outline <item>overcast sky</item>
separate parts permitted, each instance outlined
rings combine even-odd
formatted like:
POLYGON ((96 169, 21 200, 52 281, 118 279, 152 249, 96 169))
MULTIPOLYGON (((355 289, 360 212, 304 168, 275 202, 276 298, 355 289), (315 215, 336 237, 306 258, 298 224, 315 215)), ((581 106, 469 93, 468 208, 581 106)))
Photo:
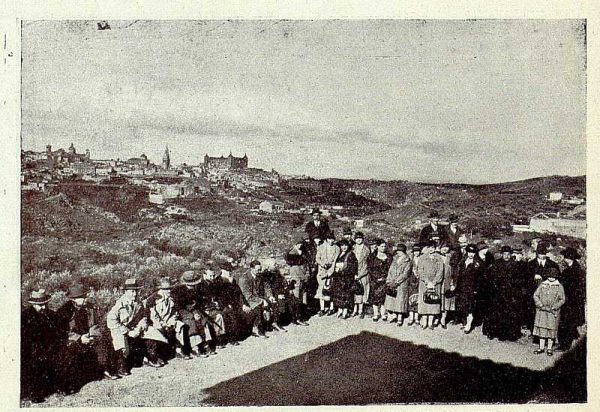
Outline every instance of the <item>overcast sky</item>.
POLYGON ((159 164, 166 144, 170 147, 172 163, 200 164, 204 155, 248 154, 251 167, 272 168, 284 174, 304 174, 316 177, 368 178, 444 182, 487 183, 558 174, 585 175, 585 98, 586 82, 585 29, 581 20, 461 21, 372 20, 368 21, 236 21, 110 22, 111 30, 97 31, 95 22, 24 22, 22 33, 22 148, 42 151, 46 144, 67 148, 72 141, 79 153, 89 148, 93 158, 128 158, 144 154, 159 164))

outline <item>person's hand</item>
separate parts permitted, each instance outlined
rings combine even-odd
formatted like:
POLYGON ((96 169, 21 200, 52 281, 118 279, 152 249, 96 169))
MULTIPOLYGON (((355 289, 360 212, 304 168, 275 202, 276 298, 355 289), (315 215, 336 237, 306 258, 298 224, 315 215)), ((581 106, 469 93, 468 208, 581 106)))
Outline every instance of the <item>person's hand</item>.
POLYGON ((201 315, 197 313, 194 313, 193 318, 194 316, 194 320, 199 321, 201 320, 201 315))
POLYGON ((90 343, 92 340, 92 339, 89 335, 85 334, 81 336, 81 343, 86 345, 90 343))
POLYGON ((269 305, 268 301, 264 299, 263 299, 262 303, 264 307, 268 307, 269 305))
POLYGON ((244 304, 242 307, 242 310, 247 313, 248 312, 250 312, 251 308, 249 306, 244 304))
POLYGON ((140 334, 141 331, 138 329, 133 329, 128 332, 128 336, 133 338, 137 338, 140 334))
POLYGON ((451 285, 450 287, 450 291, 455 291, 456 287, 455 285, 451 285))
POLYGON ((534 280, 542 280, 542 276, 538 274, 535 274, 534 276, 534 280))
POLYGON ((276 301, 276 298, 272 296, 270 298, 269 296, 269 301, 273 303, 277 302, 276 301))

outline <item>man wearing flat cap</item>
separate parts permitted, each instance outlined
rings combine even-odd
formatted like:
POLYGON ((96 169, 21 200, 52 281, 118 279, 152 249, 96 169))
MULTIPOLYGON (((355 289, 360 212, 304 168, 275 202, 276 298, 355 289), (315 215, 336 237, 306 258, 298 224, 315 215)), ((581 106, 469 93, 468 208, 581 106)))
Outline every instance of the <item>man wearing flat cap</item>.
POLYGON ((321 212, 318 208, 314 208, 311 213, 313 219, 305 225, 305 231, 311 241, 316 238, 324 240, 326 235, 330 230, 328 223, 321 217, 321 212))
POLYGON ((55 360, 65 342, 56 314, 47 307, 50 297, 43 288, 31 292, 28 301, 29 305, 21 314, 21 398, 30 400, 35 403, 43 402, 44 398, 56 389, 57 379, 57 366, 55 360))
POLYGON ((436 211, 432 211, 429 215, 429 222, 421 231, 419 238, 419 244, 424 244, 433 241, 438 245, 444 242, 448 242, 448 236, 447 232, 444 227, 439 224, 439 213, 436 211))
POLYGON ((578 328, 585 324, 585 301, 586 297, 585 284, 585 273, 578 261, 581 257, 578 251, 572 247, 568 247, 560 253, 563 255, 566 267, 563 271, 560 281, 564 288, 566 301, 561 310, 561 317, 558 330, 558 348, 562 350, 568 350, 579 336, 578 328))

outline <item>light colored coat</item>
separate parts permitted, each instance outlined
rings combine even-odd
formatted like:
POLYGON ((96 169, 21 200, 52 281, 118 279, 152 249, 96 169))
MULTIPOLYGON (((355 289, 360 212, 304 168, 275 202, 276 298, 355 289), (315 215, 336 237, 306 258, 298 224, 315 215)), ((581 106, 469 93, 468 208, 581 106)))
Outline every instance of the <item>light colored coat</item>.
POLYGON ((177 340, 183 345, 183 328, 184 324, 181 320, 180 322, 178 313, 175 307, 175 303, 171 297, 165 298, 161 296, 154 301, 152 306, 149 309, 151 325, 144 332, 142 337, 145 339, 149 339, 168 343, 168 340, 164 333, 164 329, 169 328, 173 328, 175 331, 177 340))
POLYGON ((316 257, 316 262, 318 266, 318 271, 317 275, 318 287, 315 296, 316 299, 330 300, 330 297, 323 295, 323 289, 327 288, 328 290, 331 281, 330 277, 333 273, 335 269, 335 263, 340 253, 340 248, 335 244, 330 246, 326 242, 318 247, 316 257), (325 267, 326 265, 331 265, 327 270, 325 267))
POLYGON ((424 295, 428 288, 427 287, 429 283, 433 283, 433 289, 439 294, 441 294, 441 288, 443 280, 444 270, 444 264, 439 256, 434 254, 424 254, 420 256, 416 266, 416 275, 419 280, 419 292, 418 313, 422 315, 435 315, 441 313, 441 304, 428 304, 423 301, 424 295))
POLYGON ((122 295, 108 313, 106 318, 106 322, 111 334, 113 345, 115 351, 124 349, 126 354, 129 352, 129 348, 128 335, 129 331, 138 328, 142 329, 147 321, 144 317, 140 321, 140 315, 143 309, 142 303, 130 300, 124 295, 122 295))
POLYGON ((363 286, 364 291, 362 295, 355 295, 355 303, 363 303, 367 301, 369 294, 369 282, 367 274, 367 260, 371 252, 369 247, 363 243, 362 245, 354 244, 353 250, 358 262, 358 270, 357 277, 360 281, 363 286))
POLYGON ((389 269, 386 281, 387 287, 396 287, 397 297, 386 295, 384 306, 386 310, 398 313, 408 313, 409 301, 409 277, 412 276, 412 262, 409 256, 405 254, 399 256, 395 256, 389 269))
POLYGON ((563 286, 557 281, 552 282, 545 280, 539 286, 535 292, 533 297, 536 308, 535 320, 533 334, 543 338, 556 338, 559 322, 560 324, 560 310, 566 300, 563 286))

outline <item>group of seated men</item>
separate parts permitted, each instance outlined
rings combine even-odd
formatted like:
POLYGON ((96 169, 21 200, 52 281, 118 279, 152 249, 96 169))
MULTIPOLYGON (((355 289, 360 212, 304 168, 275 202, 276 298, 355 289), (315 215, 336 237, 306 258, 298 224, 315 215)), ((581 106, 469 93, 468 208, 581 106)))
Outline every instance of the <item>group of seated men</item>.
POLYGON ((235 346, 248 335, 267 339, 266 331, 287 331, 283 325, 290 323, 307 326, 305 305, 293 295, 294 283, 276 271, 263 269, 259 261, 252 261, 248 269, 235 279, 232 274, 234 268, 229 261, 218 264, 209 263, 201 275, 198 271, 188 271, 182 274, 177 285, 164 276, 145 298, 141 296, 142 289, 148 290, 135 279, 127 279, 122 287, 123 293, 109 311, 103 314, 87 295, 89 291, 80 284, 72 284, 66 296, 70 299, 56 311, 48 309, 49 295, 43 290, 33 291, 28 300, 29 306, 22 312, 21 367, 22 398, 40 403, 51 392, 74 393, 85 383, 98 378, 117 379, 129 375, 132 367, 146 365, 158 368, 174 357, 183 359, 204 358, 216 354, 216 350, 229 345, 235 346))

